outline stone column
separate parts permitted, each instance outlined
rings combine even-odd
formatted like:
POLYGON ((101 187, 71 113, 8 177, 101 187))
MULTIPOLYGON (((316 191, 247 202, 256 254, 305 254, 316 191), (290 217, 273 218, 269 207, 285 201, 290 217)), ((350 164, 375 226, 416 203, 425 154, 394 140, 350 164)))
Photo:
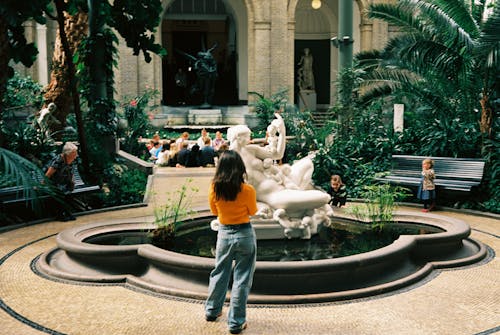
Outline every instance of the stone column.
POLYGON ((294 59, 294 53, 293 53, 295 45, 295 21, 288 21, 288 31, 287 42, 288 42, 287 46, 289 53, 288 57, 287 70, 287 80, 286 85, 289 89, 289 102, 293 104, 295 94, 294 89, 294 80, 295 82, 294 75, 295 68, 294 59))
POLYGON ((387 43, 388 39, 388 24, 384 22, 378 20, 374 20, 372 26, 372 28, 373 26, 371 43, 372 49, 381 49, 385 47, 387 43))
POLYGON ((372 44, 373 34, 373 26, 372 22, 363 22, 360 27, 360 37, 361 41, 360 46, 360 51, 372 50, 373 48, 372 44))
POLYGON ((252 81, 249 85, 253 86, 257 92, 262 93, 267 96, 271 91, 271 61, 271 21, 259 21, 258 22, 254 22, 255 36, 254 52, 252 56, 254 57, 255 70, 252 76, 252 81))
POLYGON ((270 2, 271 6, 270 11, 271 18, 269 18, 271 22, 271 52, 270 56, 271 60, 271 66, 270 79, 271 93, 276 93, 279 89, 287 87, 288 81, 289 68, 288 66, 290 55, 290 51, 294 49, 289 49, 289 45, 287 10, 287 0, 274 0, 270 2))
POLYGON ((48 61, 49 57, 48 52, 47 33, 47 29, 46 25, 42 25, 37 23, 36 26, 37 33, 36 36, 37 41, 36 42, 39 52, 37 60, 38 60, 38 81, 41 85, 46 86, 49 82, 49 70, 48 61))

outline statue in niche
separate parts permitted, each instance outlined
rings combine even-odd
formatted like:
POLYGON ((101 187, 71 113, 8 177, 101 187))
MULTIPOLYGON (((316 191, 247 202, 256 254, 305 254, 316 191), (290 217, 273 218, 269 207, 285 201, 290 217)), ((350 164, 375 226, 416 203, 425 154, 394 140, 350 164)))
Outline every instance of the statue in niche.
POLYGON ((203 99, 202 108, 206 108, 211 107, 215 91, 215 84, 217 76, 217 64, 211 52, 217 47, 217 43, 209 49, 205 51, 199 51, 196 56, 196 57, 178 50, 177 51, 191 60, 194 70, 197 76, 196 89, 201 92, 203 99))
POLYGON ((315 90, 315 83, 313 69, 313 57, 311 53, 309 48, 305 48, 298 64, 299 69, 298 70, 298 86, 301 91, 306 90, 315 90))
POLYGON ((271 166, 272 162, 283 158, 286 144, 286 132, 284 122, 280 114, 276 112, 275 117, 268 129, 268 134, 272 141, 271 148, 249 143, 251 130, 245 125, 238 125, 228 129, 227 137, 230 142, 230 149, 239 152, 246 166, 248 181, 256 190, 260 210, 258 214, 261 219, 275 220, 283 227, 285 236, 289 238, 297 237, 307 239, 317 232, 318 224, 329 225, 333 211, 328 204, 330 197, 327 193, 314 188, 311 181, 313 170, 312 155, 295 162, 291 165, 271 166))

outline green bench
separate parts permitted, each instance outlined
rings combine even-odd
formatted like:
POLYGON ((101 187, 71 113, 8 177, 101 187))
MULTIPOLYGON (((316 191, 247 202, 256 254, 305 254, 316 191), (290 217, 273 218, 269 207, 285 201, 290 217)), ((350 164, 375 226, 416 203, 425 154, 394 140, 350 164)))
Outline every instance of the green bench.
POLYGON ((469 158, 436 157, 401 155, 392 155, 392 166, 388 175, 375 179, 379 181, 412 188, 418 187, 421 181, 422 161, 426 158, 434 159, 434 169, 436 176, 435 183, 438 191, 444 191, 451 193, 467 194, 480 185, 483 177, 485 161, 481 159, 469 158))

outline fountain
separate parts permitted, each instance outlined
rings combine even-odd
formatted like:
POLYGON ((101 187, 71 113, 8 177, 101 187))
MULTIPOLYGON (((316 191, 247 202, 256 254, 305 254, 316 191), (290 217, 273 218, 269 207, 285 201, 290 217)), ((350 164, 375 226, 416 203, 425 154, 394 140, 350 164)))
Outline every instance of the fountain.
MULTIPOLYGON (((373 295, 407 286, 425 277, 435 269, 471 264, 484 258, 487 253, 484 245, 469 238, 470 228, 465 222, 440 215, 405 212, 396 212, 393 219, 398 225, 405 226, 417 225, 421 228, 431 230, 432 234, 414 235, 404 234, 388 245, 369 251, 343 257, 293 261, 257 261, 249 303, 297 303, 331 301, 373 295)), ((99 241, 115 235, 134 236, 155 228, 153 216, 136 219, 111 220, 84 225, 62 231, 57 237, 57 247, 42 254, 36 264, 38 271, 49 276, 82 282, 107 283, 124 283, 160 293, 198 299, 206 299, 209 274, 216 261, 212 258, 189 255, 159 248, 140 239, 135 244, 123 245, 102 245, 99 241)), ((260 211, 252 220, 258 241, 300 238, 304 243, 322 229, 341 226, 367 227, 341 211, 334 211, 328 204, 329 195, 311 186, 312 160, 308 157, 284 168, 268 171, 264 164, 266 159, 276 160, 283 156, 285 141, 284 123, 279 114, 268 128, 270 146, 264 147, 248 145, 249 129, 245 126, 236 126, 229 129, 228 134, 232 149, 239 152, 247 167, 248 181, 256 188, 260 211)), ((183 222, 179 234, 210 226, 216 231, 218 223, 206 208, 198 211, 194 218, 183 222)))

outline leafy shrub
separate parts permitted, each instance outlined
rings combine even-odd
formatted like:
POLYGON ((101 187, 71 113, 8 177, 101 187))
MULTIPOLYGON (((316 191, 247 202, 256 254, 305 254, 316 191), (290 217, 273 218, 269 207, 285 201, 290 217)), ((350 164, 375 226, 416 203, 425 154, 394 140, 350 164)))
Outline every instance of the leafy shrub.
POLYGON ((118 163, 114 163, 104 170, 104 179, 107 183, 103 187, 104 191, 104 206, 115 206, 142 202, 145 192, 147 181, 147 175, 143 172, 139 170, 130 169, 126 166, 118 163))
POLYGON ((339 174, 347 186, 350 198, 360 196, 363 186, 370 185, 375 174, 388 169, 393 146, 391 131, 386 126, 379 105, 374 105, 363 111, 359 111, 349 126, 353 128, 344 136, 340 137, 340 124, 335 122, 331 123, 333 137, 331 142, 325 140, 323 143, 318 143, 318 150, 315 157, 315 169, 313 177, 315 184, 327 189, 331 174, 339 174))
POLYGON ((139 157, 144 156, 144 144, 138 142, 138 139, 148 134, 152 127, 151 124, 151 119, 153 116, 150 111, 154 109, 157 106, 150 106, 149 103, 159 94, 158 90, 147 88, 142 94, 132 99, 126 99, 126 102, 121 105, 122 108, 121 115, 126 121, 126 128, 119 129, 119 137, 123 138, 121 145, 123 150, 139 157))
POLYGON ((8 80, 7 85, 7 89, 6 94, 4 98, 4 107, 7 108, 12 107, 32 105, 36 107, 36 108, 40 108, 43 102, 42 87, 39 83, 35 82, 31 77, 27 76, 23 76, 17 72, 15 72, 13 77, 8 80))
POLYGON ((268 98, 267 98, 262 94, 255 92, 249 92, 249 95, 256 97, 256 101, 249 104, 249 106, 253 107, 256 114, 257 114, 259 121, 258 130, 264 130, 271 122, 273 120, 275 111, 285 106, 288 100, 288 89, 282 89, 277 92, 273 94, 268 98))

